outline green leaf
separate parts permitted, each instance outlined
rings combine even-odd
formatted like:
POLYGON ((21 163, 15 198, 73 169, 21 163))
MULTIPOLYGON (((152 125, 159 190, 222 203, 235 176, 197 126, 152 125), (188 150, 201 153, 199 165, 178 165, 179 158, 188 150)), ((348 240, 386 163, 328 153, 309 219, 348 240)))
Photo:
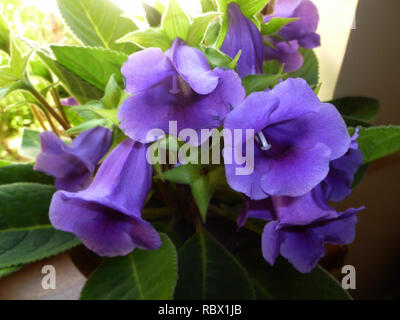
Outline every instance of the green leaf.
POLYGON ((143 2, 142 5, 145 11, 147 21, 151 27, 159 27, 161 24, 162 15, 161 14, 158 10, 151 6, 143 2))
POLYGON ((136 249, 129 256, 108 259, 95 271, 84 287, 81 296, 81 300, 171 300, 173 295, 177 280, 177 255, 176 250, 171 240, 165 234, 161 234, 162 244, 161 248, 155 251, 145 251, 136 249))
POLYGON ((175 183, 186 184, 190 185, 192 183, 201 177, 201 171, 203 167, 204 166, 198 165, 193 165, 190 164, 186 165, 182 165, 175 168, 171 170, 163 172, 161 176, 158 177, 175 183))
POLYGON ((299 18, 286 18, 274 17, 267 23, 262 25, 261 28, 261 33, 264 35, 273 35, 275 34, 281 29, 285 26, 292 22, 299 20, 299 18))
POLYGON ((243 79, 242 83, 246 90, 247 95, 249 95, 254 92, 260 91, 264 91, 268 88, 270 88, 276 85, 279 81, 279 80, 283 78, 283 74, 279 73, 280 74, 276 74, 254 75, 250 75, 243 79))
POLYGON ((24 88, 25 83, 21 80, 17 80, 19 81, 16 81, 7 86, 0 88, 0 101, 5 98, 11 93, 20 89, 24 88))
POLYGON ((10 54, 10 31, 7 23, 3 15, 0 12, 0 49, 8 54, 10 54))
POLYGON ((400 151, 400 126, 378 126, 380 127, 360 128, 358 141, 359 145, 364 157, 364 163, 366 164, 379 159, 390 155, 400 151))
POLYGON ((177 0, 170 0, 169 5, 163 17, 162 22, 162 27, 170 39, 170 40, 174 40, 176 38, 180 38, 186 41, 190 27, 190 21, 188 17, 178 4, 177 0))
POLYGON ((114 124, 118 126, 117 114, 118 110, 117 108, 111 109, 104 109, 100 103, 97 102, 93 102, 88 104, 74 107, 70 109, 78 114, 82 117, 88 120, 100 120, 104 121, 98 123, 104 125, 114 124))
POLYGON ((19 154, 24 157, 32 159, 35 159, 39 154, 41 152, 40 133, 39 131, 33 130, 28 128, 24 128, 23 131, 22 139, 21 144, 19 150, 19 154))
POLYGON ((187 42, 189 46, 197 47, 202 41, 210 24, 216 19, 221 16, 221 14, 217 12, 210 12, 199 16, 194 19, 191 26, 190 27, 189 32, 187 38, 187 42))
POLYGON ((51 74, 46 66, 42 61, 38 60, 31 60, 30 62, 31 72, 32 76, 40 77, 50 83, 53 83, 53 79, 51 74))
POLYGON ((18 266, 14 267, 4 268, 0 269, 0 278, 7 276, 20 270, 23 266, 18 266))
POLYGON ((151 28, 144 31, 136 31, 128 34, 117 41, 120 42, 130 42, 134 43, 138 46, 145 49, 145 48, 158 47, 164 51, 170 48, 172 44, 172 41, 168 37, 164 30, 158 28, 156 29, 151 28))
POLYGON ((95 47, 102 47, 130 54, 138 50, 134 45, 127 43, 116 43, 116 40, 128 33, 138 29, 131 19, 123 17, 123 11, 109 0, 57 0, 58 7, 64 19, 72 31, 85 45, 95 47))
POLYGON ((203 51, 212 68, 218 67, 223 68, 228 68, 231 64, 233 60, 228 56, 219 50, 214 48, 205 48, 203 51))
POLYGON ((339 111, 343 116, 348 117, 352 119, 369 122, 375 119, 379 112, 379 101, 375 99, 371 98, 363 97, 346 97, 330 101, 339 111))
POLYGON ((81 103, 83 104, 93 100, 100 100, 103 96, 103 91, 97 88, 81 78, 76 74, 65 67, 56 61, 49 57, 49 55, 42 51, 38 51, 37 53, 42 60, 47 66, 54 74, 65 87, 68 92, 81 103))
POLYGON ((179 269, 179 279, 175 294, 175 299, 180 300, 247 300, 255 298, 254 291, 246 271, 236 259, 220 244, 212 238, 202 233, 197 233, 187 241, 180 249, 178 253, 179 269))
POLYGON ((328 272, 318 266, 310 274, 302 274, 295 270, 287 261, 282 258, 278 258, 274 267, 271 267, 262 257, 260 249, 247 250, 236 255, 248 272, 256 290, 259 299, 270 300, 347 300, 351 297, 328 272))
POLYGON ((220 31, 221 27, 221 21, 218 21, 221 19, 219 19, 211 22, 204 36, 203 41, 204 46, 212 47, 216 42, 219 36, 220 31))
POLYGON ((192 193, 198 207, 203 220, 206 221, 207 213, 209 204, 215 189, 210 180, 208 176, 202 176, 194 181, 191 185, 192 193))
POLYGON ((53 185, 55 179, 39 171, 35 171, 32 164, 10 164, 8 165, 0 167, 0 185, 24 182, 46 184, 53 185))
POLYGON ((302 67, 297 71, 289 74, 290 77, 295 78, 299 77, 305 79, 311 87, 312 86, 317 86, 319 82, 319 65, 316 54, 311 50, 301 48, 299 50, 303 56, 304 62, 302 67))
POLYGON ((108 109, 115 109, 119 107, 120 102, 122 95, 122 91, 115 78, 114 73, 110 78, 106 87, 104 96, 102 99, 102 104, 103 108, 108 109))
POLYGON ((109 123, 106 119, 95 119, 87 121, 86 121, 66 131, 66 133, 73 135, 76 135, 88 130, 98 127, 106 127, 110 124, 109 123))
POLYGON ((262 11, 267 4, 268 4, 269 0, 236 0, 232 1, 226 0, 225 1, 238 3, 243 14, 247 17, 251 17, 262 11))
POLYGON ((4 86, 10 84, 11 82, 19 80, 11 71, 10 67, 6 66, 2 66, 1 68, 0 66, 0 86, 4 86))
POLYGON ((78 244, 79 240, 70 234, 55 230, 49 222, 48 213, 50 203, 53 193, 57 190, 53 186, 25 183, 20 184, 13 184, 0 186, 0 268, 5 268, 27 263, 42 259, 46 257, 52 256, 69 249, 78 244))
POLYGON ((101 90, 104 91, 111 76, 114 75, 117 82, 122 86, 123 84, 123 77, 121 73, 121 67, 128 57, 124 54, 111 50, 99 48, 93 48, 70 46, 50 46, 58 62, 72 72, 84 80, 101 90))

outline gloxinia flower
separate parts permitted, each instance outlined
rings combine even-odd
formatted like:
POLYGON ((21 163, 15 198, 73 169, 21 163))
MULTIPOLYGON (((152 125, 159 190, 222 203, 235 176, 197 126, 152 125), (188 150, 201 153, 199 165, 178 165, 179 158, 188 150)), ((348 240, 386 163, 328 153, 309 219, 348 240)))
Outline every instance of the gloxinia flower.
POLYGON ((67 146, 54 132, 44 132, 40 134, 42 151, 37 158, 35 166, 35 170, 43 172, 54 177, 57 189, 73 192, 81 190, 87 187, 91 180, 94 172, 98 163, 108 152, 112 142, 112 133, 109 129, 102 127, 97 127, 82 133, 72 141, 71 146, 67 146))
POLYGON ((167 133, 174 134, 168 130, 171 121, 176 121, 178 132, 184 129, 193 129, 200 133, 201 129, 210 129, 219 127, 232 106, 238 105, 245 98, 245 91, 238 76, 233 70, 211 69, 207 60, 200 50, 187 46, 181 39, 176 39, 171 49, 164 53, 159 48, 151 48, 132 54, 122 68, 122 72, 126 80, 126 91, 133 95, 124 102, 120 108, 118 114, 121 129, 132 139, 144 143, 150 143, 162 138, 155 134, 148 134, 151 129, 160 129, 167 133))
POLYGON ((75 193, 58 191, 53 197, 50 209, 50 219, 55 228, 67 232, 73 233, 80 238, 85 246, 101 256, 117 256, 126 255, 136 248, 152 250, 158 249, 161 244, 160 237, 152 225, 141 218, 141 212, 151 187, 152 179, 152 167, 146 160, 147 146, 127 139, 114 149, 101 166, 92 183, 88 189, 75 193))
POLYGON ((225 53, 233 59, 236 57, 240 50, 242 52, 237 64, 237 68, 239 75, 243 78, 249 75, 261 73, 263 72, 263 39, 261 33, 251 20, 250 20, 243 15, 238 4, 233 2, 228 5, 228 19, 229 25, 227 34, 221 49, 225 53))
POLYGON ((273 197, 260 201, 249 201, 245 209, 238 218, 239 226, 245 225, 247 218, 256 218, 268 221, 273 220, 265 226, 262 237, 262 249, 263 257, 270 265, 274 265, 277 256, 282 254, 299 272, 306 273, 311 272, 318 262, 325 254, 324 243, 343 245, 354 241, 357 218, 355 214, 364 209, 349 209, 342 213, 336 211, 327 204, 322 188, 318 186, 306 195, 297 198, 283 197, 273 197))
POLYGON ((75 98, 71 97, 69 98, 68 98, 61 100, 61 104, 65 106, 75 106, 79 105, 78 101, 75 98))
POLYGON ((358 128, 352 138, 352 142, 348 151, 343 157, 331 162, 328 177, 324 181, 322 185, 326 197, 329 201, 338 202, 342 201, 351 194, 355 174, 362 165, 364 160, 361 150, 360 150, 357 142, 359 129, 358 128))
POLYGON ((318 9, 311 0, 277 0, 275 6, 273 15, 268 15, 264 17, 264 22, 267 23, 273 18, 298 18, 298 20, 292 22, 283 27, 278 33, 279 37, 266 37, 266 39, 273 47, 266 46, 264 49, 264 58, 266 61, 271 60, 276 60, 281 64, 285 64, 284 72, 293 72, 299 69, 303 63, 303 59, 301 54, 298 50, 300 47, 308 49, 313 49, 321 45, 320 36, 316 32, 319 21, 319 16, 318 9))
POLYGON ((237 128, 244 132, 248 129, 253 129, 255 135, 244 139, 229 139, 229 135, 225 135, 225 143, 224 156, 227 180, 232 189, 245 194, 253 200, 259 200, 274 196, 285 196, 296 197, 304 195, 312 190, 328 176, 330 162, 340 158, 348 151, 351 141, 346 125, 340 114, 333 105, 320 102, 318 98, 305 80, 299 78, 285 80, 268 92, 257 92, 248 96, 243 103, 234 109, 226 118, 224 128, 233 135, 237 128), (254 158, 254 169, 249 175, 237 175, 238 169, 243 170, 246 166, 238 161, 236 155, 244 152, 247 143, 255 143, 254 158))

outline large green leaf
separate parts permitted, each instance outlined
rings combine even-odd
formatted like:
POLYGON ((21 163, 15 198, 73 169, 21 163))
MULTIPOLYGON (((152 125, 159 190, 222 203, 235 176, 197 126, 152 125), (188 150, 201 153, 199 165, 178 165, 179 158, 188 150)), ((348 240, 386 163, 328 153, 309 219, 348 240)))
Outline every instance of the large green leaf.
POLYGON ((90 84, 90 83, 84 80, 76 74, 65 67, 56 61, 51 58, 48 54, 42 51, 38 51, 37 53, 42 60, 46 65, 55 75, 63 84, 70 94, 75 98, 81 103, 86 103, 93 100, 100 100, 103 96, 103 91, 90 84))
POLYGON ((137 29, 137 26, 129 19, 122 16, 123 13, 121 9, 108 0, 57 0, 58 7, 65 21, 76 36, 87 46, 102 47, 119 51, 129 54, 137 50, 133 44, 125 43, 116 43, 116 40, 128 33, 137 29))
POLYGON ((175 299, 190 300, 215 300, 219 299, 230 300, 247 300, 255 298, 254 291, 246 271, 236 259, 220 244, 215 240, 208 236, 202 233, 197 233, 184 244, 180 249, 178 253, 179 261, 179 279, 175 295, 175 299))
POLYGON ((23 183, 19 183, 0 186, 0 268, 5 268, 27 263, 55 255, 61 252, 69 249, 78 244, 79 240, 71 234, 55 230, 49 222, 48 213, 50 202, 55 189, 53 186, 37 184, 23 183))
POLYGON ((247 17, 251 17, 258 13, 268 4, 269 0, 233 0, 235 1, 228 0, 224 0, 228 2, 234 2, 238 3, 240 7, 243 14, 247 17))
POLYGON ((314 87, 318 85, 319 81, 319 65, 318 60, 316 55, 312 50, 304 49, 299 49, 303 57, 304 61, 304 62, 301 68, 297 71, 289 74, 289 76, 295 78, 299 77, 305 79, 308 83, 309 85, 314 87))
POLYGON ((7 276, 15 272, 16 272, 22 268, 22 266, 18 266, 14 267, 4 268, 0 269, 0 278, 7 276))
POLYGON ((120 42, 130 42, 134 43, 140 47, 143 48, 157 47, 163 49, 161 50, 166 50, 170 48, 173 41, 169 38, 164 30, 159 28, 150 28, 144 31, 135 31, 126 35, 117 41, 120 42))
POLYGON ((165 234, 161 234, 162 244, 161 248, 155 251, 145 251, 137 249, 132 253, 124 257, 108 259, 97 269, 85 285, 81 295, 81 300, 168 300, 172 299, 177 280, 177 255, 176 250, 171 240, 165 234))
POLYGON ((111 50, 100 48, 94 48, 70 46, 50 46, 58 62, 59 63, 87 82, 104 91, 111 76, 114 75, 116 80, 119 84, 123 85, 123 77, 121 73, 121 67, 128 57, 124 54, 111 50))
POLYGON ((378 126, 380 127, 360 128, 358 141, 359 145, 364 157, 364 163, 366 164, 376 160, 390 155, 399 151, 400 151, 400 126, 378 126))
POLYGON ((375 119, 379 112, 379 101, 375 99, 366 97, 346 97, 344 98, 337 99, 330 102, 335 106, 344 117, 347 122, 353 121, 354 122, 367 122, 371 121, 375 119))
POLYGON ((51 177, 43 173, 34 170, 32 164, 11 164, 13 165, 0 166, 0 185, 10 184, 14 183, 23 182, 37 183, 44 184, 50 184, 50 185, 54 184, 54 178, 51 177))
POLYGON ((278 258, 274 267, 269 266, 264 260, 259 249, 249 249, 237 255, 239 259, 246 268, 254 285, 259 299, 274 300, 347 300, 351 297, 330 274, 319 266, 314 269, 310 274, 302 274, 297 271, 284 259, 278 258))
POLYGON ((190 21, 188 17, 178 4, 177 0, 170 0, 169 5, 163 17, 162 22, 162 27, 170 39, 173 40, 176 38, 180 38, 186 41, 190 26, 190 21))

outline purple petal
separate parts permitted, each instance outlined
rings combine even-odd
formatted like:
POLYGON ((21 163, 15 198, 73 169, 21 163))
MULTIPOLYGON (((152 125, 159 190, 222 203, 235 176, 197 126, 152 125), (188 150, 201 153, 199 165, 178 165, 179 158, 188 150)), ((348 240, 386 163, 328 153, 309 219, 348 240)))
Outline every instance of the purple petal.
POLYGON ((278 256, 280 252, 280 248, 282 240, 282 235, 280 231, 276 231, 277 222, 269 222, 264 228, 262 236, 262 253, 265 260, 272 266, 275 264, 275 261, 278 256))
POLYGON ((150 88, 159 83, 165 79, 177 74, 171 62, 169 57, 158 48, 150 48, 145 50, 137 52, 131 55, 128 60, 123 66, 121 71, 126 80, 126 91, 131 94, 138 93, 150 88))
POLYGON ((275 210, 271 198, 263 199, 265 200, 256 201, 246 198, 244 202, 244 207, 240 212, 237 218, 237 224, 239 228, 243 227, 247 222, 248 219, 259 219, 269 221, 275 219, 275 210))
POLYGON ((61 104, 65 106, 75 106, 79 105, 78 101, 75 98, 71 97, 69 98, 63 99, 61 100, 61 104))
POLYGON ((300 273, 307 273, 311 272, 318 262, 325 254, 324 243, 322 238, 312 230, 306 230, 299 232, 283 232, 283 240, 280 249, 281 255, 287 259, 300 273))
POLYGON ((274 11, 274 16, 281 17, 291 17, 296 9, 300 4, 303 0, 277 0, 275 4, 274 11))
POLYGON ((280 42, 276 43, 274 48, 272 47, 265 46, 264 51, 264 60, 268 61, 271 60, 276 60, 282 65, 284 65, 283 72, 289 73, 297 71, 303 64, 303 58, 301 54, 298 50, 299 49, 299 45, 297 41, 291 41, 289 42, 280 42))
POLYGON ((112 143, 112 131, 107 128, 101 127, 97 127, 90 130, 86 131, 82 133, 76 138, 72 142, 70 146, 72 153, 76 155, 80 158, 93 165, 97 165, 102 158, 106 155, 110 148, 112 143))
POLYGON ((279 223, 279 228, 283 228, 289 226, 306 226, 318 221, 323 221, 338 217, 338 213, 327 204, 321 187, 318 187, 301 197, 273 197, 272 201, 278 217, 279 223))
POLYGON ((256 26, 248 19, 243 15, 237 3, 230 3, 228 7, 228 14, 229 26, 227 34, 221 49, 225 53, 233 59, 239 52, 241 49, 242 53, 237 65, 237 69, 240 76, 243 78, 249 75, 254 74, 262 73, 263 61, 263 52, 264 48, 262 35, 256 26))
POLYGON ((184 81, 188 83, 193 90, 199 94, 205 95, 214 91, 218 84, 218 75, 213 71, 211 71, 209 64, 203 53, 199 50, 185 45, 184 41, 180 39, 176 39, 174 42, 170 52, 172 62, 177 71, 184 81))

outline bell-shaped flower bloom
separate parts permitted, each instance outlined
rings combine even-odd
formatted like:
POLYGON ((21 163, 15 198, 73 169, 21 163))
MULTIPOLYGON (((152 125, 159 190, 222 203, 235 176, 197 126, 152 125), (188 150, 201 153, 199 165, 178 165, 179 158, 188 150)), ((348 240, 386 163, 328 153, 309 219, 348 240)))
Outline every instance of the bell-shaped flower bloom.
POLYGON ((359 168, 363 165, 364 159, 361 151, 357 142, 358 136, 358 128, 352 138, 352 142, 348 151, 343 157, 331 162, 328 177, 324 181, 322 185, 325 193, 326 198, 330 201, 337 202, 343 201, 346 198, 352 193, 352 186, 354 181, 354 177, 359 168))
POLYGON ((262 234, 262 253, 264 258, 270 265, 274 265, 276 259, 280 254, 287 259, 299 272, 306 273, 311 272, 318 262, 325 254, 325 243, 341 245, 349 244, 354 241, 357 218, 355 214, 364 209, 349 209, 342 213, 338 212, 328 205, 322 187, 318 186, 306 195, 297 198, 285 197, 273 197, 259 201, 249 201, 239 216, 238 221, 239 226, 244 225, 248 218, 256 218, 271 222, 267 223, 262 234))
POLYGON ((274 17, 281 18, 298 18, 298 20, 292 22, 283 27, 278 33, 279 37, 266 37, 266 39, 273 47, 264 47, 264 60, 276 60, 281 64, 285 64, 284 72, 293 72, 299 69, 303 63, 302 55, 298 50, 300 47, 308 49, 313 49, 321 45, 320 35, 316 33, 319 21, 319 16, 318 9, 312 1, 308 0, 277 0, 274 9, 273 15, 268 15, 264 17, 264 22, 267 23, 274 17))
POLYGON ((264 45, 262 36, 258 28, 254 24, 254 23, 243 15, 238 4, 233 2, 228 5, 228 19, 229 25, 227 34, 220 51, 222 51, 233 59, 241 50, 241 55, 237 64, 237 69, 241 78, 254 74, 258 74, 263 72, 263 66, 264 54, 263 49, 264 45))
POLYGON ((85 246, 101 256, 117 256, 126 255, 136 248, 152 250, 158 249, 161 244, 159 235, 152 225, 142 219, 141 212, 151 187, 152 179, 152 167, 146 160, 147 146, 127 139, 114 149, 100 167, 90 187, 77 193, 58 191, 53 197, 50 209, 50 219, 55 228, 67 232, 73 233, 80 238, 85 246))
POLYGON ((41 152, 37 158, 35 166, 35 170, 43 172, 54 177, 57 189, 75 192, 84 189, 90 184, 94 172, 100 160, 106 155, 110 148, 112 143, 112 133, 109 129, 102 127, 97 127, 82 133, 68 146, 53 132, 44 132, 40 134, 41 142, 41 152))
POLYGON ((169 131, 171 121, 176 121, 178 133, 184 129, 192 129, 199 133, 203 129, 210 129, 219 127, 232 106, 237 106, 245 98, 245 92, 238 75, 232 70, 223 70, 218 68, 211 70, 208 61, 201 51, 188 46, 181 39, 176 39, 171 48, 166 53, 157 48, 151 48, 132 54, 122 68, 122 72, 126 80, 126 91, 133 95, 121 105, 118 114, 121 129, 132 139, 142 143, 150 143, 162 138, 150 130, 159 129, 167 133, 174 134, 169 131))
POLYGON ((245 194, 253 200, 260 200, 273 196, 283 196, 296 197, 304 195, 312 190, 326 178, 329 172, 329 163, 343 156, 348 150, 351 143, 351 139, 344 121, 337 110, 333 105, 320 102, 318 98, 305 80, 299 78, 285 80, 268 92, 257 92, 248 96, 243 103, 233 110, 226 118, 224 128, 232 134, 225 134, 225 143, 224 156, 227 180, 232 189, 245 194), (248 175, 239 175, 237 171, 246 167, 236 155, 242 155, 248 143, 254 144, 254 170, 250 171, 248 175), (254 135, 239 138, 233 133, 238 130, 243 133, 248 129, 253 130, 254 135), (230 139, 230 135, 235 138, 230 139))

